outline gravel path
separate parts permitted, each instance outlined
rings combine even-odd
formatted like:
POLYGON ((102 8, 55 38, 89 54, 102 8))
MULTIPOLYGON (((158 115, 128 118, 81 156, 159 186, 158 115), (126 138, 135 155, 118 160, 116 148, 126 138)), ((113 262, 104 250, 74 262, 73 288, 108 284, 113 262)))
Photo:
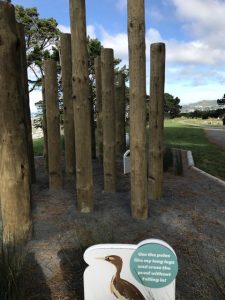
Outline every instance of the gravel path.
POLYGON ((204 130, 206 134, 206 136, 209 140, 210 141, 218 145, 225 151, 225 128, 221 128, 223 127, 219 128, 205 128, 204 130))
POLYGON ((191 299, 206 300, 223 300, 225 295, 225 248, 224 244, 225 228, 225 186, 215 182, 193 170, 185 170, 184 176, 175 176, 172 171, 165 174, 164 189, 164 197, 159 201, 150 201, 149 210, 149 219, 145 221, 133 220, 130 215, 130 176, 119 175, 118 179, 117 194, 102 193, 103 178, 101 166, 94 160, 94 182, 95 186, 94 195, 95 202, 94 213, 88 215, 79 213, 76 208, 76 199, 74 187, 74 179, 64 179, 64 190, 54 194, 48 190, 47 180, 43 160, 39 157, 36 161, 38 171, 38 182, 33 188, 33 210, 34 236, 29 245, 30 254, 28 269, 26 273, 28 285, 29 300, 38 299, 46 300, 55 299, 83 299, 83 289, 82 276, 85 266, 82 257, 84 249, 91 245, 101 243, 137 243, 147 238, 159 238, 169 243, 175 250, 178 256, 179 266, 179 273, 177 279, 177 300, 191 299))

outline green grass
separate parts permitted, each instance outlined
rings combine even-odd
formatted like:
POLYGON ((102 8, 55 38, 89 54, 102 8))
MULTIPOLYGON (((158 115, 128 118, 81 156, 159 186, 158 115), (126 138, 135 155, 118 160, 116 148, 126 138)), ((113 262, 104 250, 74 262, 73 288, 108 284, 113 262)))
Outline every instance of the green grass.
POLYGON ((43 138, 38 138, 40 139, 35 139, 33 140, 34 154, 36 156, 42 156, 43 154, 43 138))
POLYGON ((165 120, 164 141, 165 145, 176 148, 179 148, 187 150, 191 150, 193 155, 194 160, 197 167, 215 176, 225 180, 225 152, 221 150, 218 146, 209 142, 205 136, 204 132, 202 128, 197 128, 193 126, 182 123, 180 119, 176 119, 172 120, 165 120))
MULTIPOLYGON (((179 148, 187 150, 191 150, 193 155, 194 160, 197 167, 215 176, 225 180, 225 152, 221 150, 218 146, 213 144, 209 142, 205 136, 202 128, 195 127, 196 124, 203 125, 201 120, 178 118, 180 119, 167 120, 165 121, 164 138, 164 144, 170 147, 179 148), (189 123, 194 125, 189 125, 189 123)), ((34 148, 34 152, 35 156, 39 156, 43 155, 43 138, 33 140, 34 148)), ((212 121, 212 123, 215 127, 215 121, 212 121)), ((62 136, 62 148, 63 146, 63 138, 62 136)))
POLYGON ((222 121, 223 120, 214 118, 204 119, 206 120, 199 118, 190 118, 182 117, 178 119, 177 118, 177 122, 181 123, 182 124, 188 125, 203 126, 210 127, 210 126, 214 127, 218 127, 223 125, 222 121))
MULTIPOLYGON (((43 154, 43 138, 37 138, 39 139, 35 139, 33 140, 34 154, 36 156, 42 156, 43 154)), ((64 148, 64 138, 65 137, 61 136, 61 146, 63 150, 64 148)))

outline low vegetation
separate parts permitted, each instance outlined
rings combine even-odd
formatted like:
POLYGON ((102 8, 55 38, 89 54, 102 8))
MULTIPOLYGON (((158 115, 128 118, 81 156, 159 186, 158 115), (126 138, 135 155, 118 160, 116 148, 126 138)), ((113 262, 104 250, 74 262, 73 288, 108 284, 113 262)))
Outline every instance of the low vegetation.
POLYGON ((23 269, 25 258, 24 250, 21 248, 16 249, 12 248, 5 249, 0 251, 0 271, 1 269, 0 276, 0 299, 9 300, 17 300, 24 299, 23 282, 23 269))

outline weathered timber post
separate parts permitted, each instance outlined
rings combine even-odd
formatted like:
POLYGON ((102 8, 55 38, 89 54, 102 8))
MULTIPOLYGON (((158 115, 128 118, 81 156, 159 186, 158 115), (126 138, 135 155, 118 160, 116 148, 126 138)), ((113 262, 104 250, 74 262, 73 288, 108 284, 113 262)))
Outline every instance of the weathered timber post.
POLYGON ((72 59, 73 63, 72 68, 73 103, 74 108, 75 130, 76 166, 77 199, 79 212, 87 213, 93 211, 93 185, 92 164, 91 141, 90 115, 89 92, 88 60, 86 25, 86 21, 85 0, 70 0, 70 6, 72 49, 72 59))
POLYGON ((93 88, 91 80, 89 80, 89 97, 90 113, 91 131, 91 138, 92 154, 92 158, 95 159, 96 157, 96 147, 95 130, 96 129, 95 122, 95 112, 94 103, 93 88))
POLYGON ((61 157, 60 127, 59 110, 58 96, 57 75, 57 66, 56 62, 52 60, 44 61, 45 81, 45 89, 46 111, 47 121, 48 143, 48 161, 49 183, 49 188, 52 190, 57 190, 62 187, 61 164, 60 165, 61 157))
POLYGON ((31 115, 30 111, 29 98, 29 92, 28 83, 27 68, 26 51, 25 38, 24 29, 24 25, 17 23, 16 26, 17 28, 17 32, 20 43, 20 58, 21 76, 21 80, 22 82, 21 87, 23 95, 24 103, 24 114, 25 118, 26 130, 28 145, 28 149, 29 165, 30 169, 31 183, 34 183, 36 180, 35 168, 34 157, 33 145, 32 132, 31 115))
POLYGON ((103 158, 104 180, 104 192, 115 192, 116 188, 116 171, 115 146, 115 110, 114 87, 114 60, 113 49, 102 49, 101 54, 101 61, 102 83, 102 105, 103 127, 103 158))
POLYGON ((95 72, 96 88, 96 102, 97 122, 97 131, 98 151, 98 157, 99 161, 103 162, 103 137, 102 110, 102 85, 101 66, 101 57, 99 56, 97 56, 94 61, 95 72))
POLYGON ((71 175, 75 173, 75 142, 74 119, 73 107, 72 92, 72 68, 71 45, 71 35, 69 34, 61 33, 60 38, 60 49, 61 59, 62 81, 63 90, 64 112, 64 128, 65 150, 65 155, 66 171, 67 175, 71 175))
POLYGON ((121 72, 118 77, 118 87, 116 84, 115 89, 115 116, 116 120, 115 124, 116 128, 116 155, 121 158, 124 153, 126 149, 126 145, 125 126, 125 75, 121 72))
POLYGON ((154 200, 158 199, 162 196, 163 178, 163 137, 164 115, 164 94, 165 72, 165 43, 156 43, 151 45, 151 60, 150 93, 149 116, 149 157, 148 178, 148 182, 149 196, 154 200))
POLYGON ((147 164, 146 141, 146 77, 145 38, 145 28, 144 5, 144 0, 128 0, 128 32, 129 54, 130 84, 130 139, 131 161, 131 208, 133 217, 139 219, 146 219, 148 215, 147 183, 147 164))
POLYGON ((22 83, 20 69, 20 64, 19 41, 17 36, 15 14, 14 7, 8 3, 0 1, 0 89, 1 93, 0 102, 0 160, 0 189, 1 209, 3 229, 3 244, 6 246, 12 244, 17 244, 25 242, 30 236, 32 224, 30 210, 30 192, 29 163, 28 158, 26 133, 23 109, 23 97, 20 86, 22 83))
POLYGON ((45 87, 45 79, 43 75, 42 80, 42 122, 43 140, 43 155, 45 159, 46 168, 48 171, 48 141, 47 124, 46 107, 45 87))

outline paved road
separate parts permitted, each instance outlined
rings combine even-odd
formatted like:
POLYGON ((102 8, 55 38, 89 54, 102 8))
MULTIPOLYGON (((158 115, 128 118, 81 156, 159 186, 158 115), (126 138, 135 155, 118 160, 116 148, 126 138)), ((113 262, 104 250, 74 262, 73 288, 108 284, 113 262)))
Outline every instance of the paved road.
POLYGON ((217 144, 218 145, 225 151, 225 129, 221 127, 222 128, 204 128, 206 135, 206 136, 209 140, 210 141, 217 144))

